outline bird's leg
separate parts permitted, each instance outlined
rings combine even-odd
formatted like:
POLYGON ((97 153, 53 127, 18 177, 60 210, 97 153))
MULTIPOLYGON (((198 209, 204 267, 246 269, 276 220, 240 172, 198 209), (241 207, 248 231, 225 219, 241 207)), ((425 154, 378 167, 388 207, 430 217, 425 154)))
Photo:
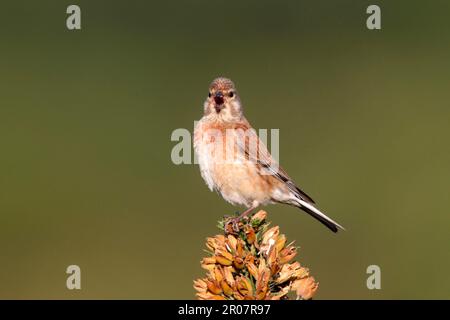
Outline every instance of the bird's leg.
POLYGON ((241 220, 248 215, 255 209, 257 208, 253 206, 249 208, 240 214, 236 219, 239 221, 241 220))

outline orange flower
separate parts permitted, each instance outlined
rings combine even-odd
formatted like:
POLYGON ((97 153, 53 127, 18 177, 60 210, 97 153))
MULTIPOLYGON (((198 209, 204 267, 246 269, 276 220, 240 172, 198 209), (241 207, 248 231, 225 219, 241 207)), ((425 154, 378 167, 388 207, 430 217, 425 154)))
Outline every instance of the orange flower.
POLYGON ((229 252, 222 248, 219 248, 215 250, 215 258, 218 263, 224 266, 228 266, 232 264, 233 260, 233 256, 229 252))
POLYGON ((237 287, 237 289, 244 297, 247 296, 252 296, 253 294, 253 288, 251 282, 247 277, 243 276, 242 276, 238 278, 236 283, 237 287))
POLYGON ((214 256, 212 257, 206 257, 202 259, 201 264, 202 268, 203 268, 207 270, 213 270, 216 262, 216 258, 214 256))
POLYGON ((234 262, 234 266, 238 269, 242 269, 244 266, 244 261, 243 259, 239 257, 235 257, 234 262))
POLYGON ((280 234, 282 235, 279 235, 276 241, 275 246, 279 253, 284 247, 286 242, 286 238, 284 234, 280 234))
POLYGON ((287 248, 282 249, 279 255, 279 262, 282 264, 286 263, 293 259, 296 256, 297 252, 296 248, 292 246, 285 247, 287 248))
POLYGON ((272 300, 279 300, 283 298, 289 293, 290 289, 290 287, 289 286, 285 286, 278 292, 274 294, 269 298, 272 300))
POLYGON ((233 272, 233 268, 231 267, 224 267, 224 277, 228 284, 232 287, 234 286, 235 282, 232 272, 233 272))
POLYGON ((207 283, 207 287, 210 292, 217 295, 222 293, 222 291, 221 287, 217 281, 208 281, 207 283))
POLYGON ((244 249, 246 245, 242 239, 239 239, 236 246, 236 255, 240 257, 244 257, 245 253, 245 249, 244 249))
POLYGON ((301 279, 297 280, 292 284, 292 288, 297 291, 296 292, 297 296, 299 299, 308 300, 312 298, 315 294, 318 288, 318 283, 316 283, 313 277, 306 277, 301 279))
POLYGON ((246 225, 245 228, 245 233, 247 238, 247 242, 250 244, 252 244, 254 243, 256 239, 256 235, 254 230, 250 225, 246 225))
POLYGON ((207 291, 207 283, 202 279, 197 279, 199 280, 194 280, 194 288, 197 292, 202 293, 207 291))
POLYGON ((267 215, 267 212, 263 210, 261 210, 252 216, 251 221, 252 224, 256 223, 260 223, 259 224, 263 221, 264 221, 267 215))
POLYGON ((223 247, 225 243, 225 236, 223 235, 217 235, 213 238, 207 238, 207 240, 206 244, 208 248, 212 251, 213 251, 220 247, 223 247))
POLYGON ((220 295, 216 295, 209 292, 204 292, 206 293, 197 293, 197 298, 198 296, 199 300, 226 300, 225 297, 224 297, 220 295))
POLYGON ((233 294, 233 290, 228 283, 224 280, 223 279, 220 283, 221 287, 223 291, 227 296, 231 296, 233 294))
POLYGON ((255 279, 259 278, 258 277, 258 269, 254 263, 253 261, 248 261, 250 262, 247 262, 246 266, 249 272, 253 277, 255 279))
POLYGON ((272 246, 268 254, 267 255, 267 263, 271 269, 273 268, 276 263, 278 255, 278 251, 276 247, 277 246, 272 246))
POLYGON ((279 233, 279 227, 277 226, 275 226, 266 231, 263 236, 262 243, 263 245, 268 244, 270 239, 272 239, 276 241, 277 238, 279 233))
POLYGON ((258 275, 258 277, 256 283, 256 298, 259 300, 263 300, 266 295, 266 294, 269 289, 269 282, 271 274, 269 269, 265 267, 258 275))
POLYGON ((231 252, 235 252, 237 247, 237 239, 232 235, 228 235, 227 239, 227 243, 229 246, 231 250, 231 252))
POLYGON ((300 268, 300 266, 297 262, 293 264, 284 264, 281 269, 278 275, 278 277, 275 281, 275 283, 280 284, 284 283, 284 282, 289 280, 293 278, 295 278, 296 269, 300 268))

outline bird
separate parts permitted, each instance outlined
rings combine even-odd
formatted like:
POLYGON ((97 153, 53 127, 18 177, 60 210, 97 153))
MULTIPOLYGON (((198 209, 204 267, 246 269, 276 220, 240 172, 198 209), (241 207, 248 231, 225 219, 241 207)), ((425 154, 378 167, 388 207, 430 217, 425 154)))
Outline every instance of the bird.
POLYGON ((241 99, 232 80, 224 77, 218 77, 211 82, 207 96, 203 106, 203 117, 195 123, 193 139, 194 148, 202 177, 211 191, 216 191, 228 202, 236 206, 242 206, 246 208, 238 217, 233 218, 231 222, 236 230, 236 225, 241 219, 245 218, 260 206, 279 203, 286 204, 299 208, 313 217, 335 233, 340 229, 346 229, 319 210, 314 200, 300 189, 271 155, 268 150, 244 115, 241 99))

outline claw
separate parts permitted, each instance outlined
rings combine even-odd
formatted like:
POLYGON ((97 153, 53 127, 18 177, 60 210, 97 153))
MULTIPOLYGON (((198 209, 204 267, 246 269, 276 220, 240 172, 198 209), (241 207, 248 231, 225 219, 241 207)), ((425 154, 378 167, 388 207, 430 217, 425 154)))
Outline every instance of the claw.
POLYGON ((225 224, 225 229, 226 233, 233 234, 238 234, 240 229, 239 228, 239 222, 241 221, 240 217, 229 217, 228 221, 225 224))
POLYGON ((233 217, 225 216, 225 220, 226 219, 229 221, 225 222, 225 232, 229 234, 235 234, 235 235, 239 234, 240 229, 239 227, 239 223, 244 219, 249 219, 248 214, 252 213, 250 212, 255 208, 249 208, 241 214, 239 214, 239 212, 237 217, 233 217))

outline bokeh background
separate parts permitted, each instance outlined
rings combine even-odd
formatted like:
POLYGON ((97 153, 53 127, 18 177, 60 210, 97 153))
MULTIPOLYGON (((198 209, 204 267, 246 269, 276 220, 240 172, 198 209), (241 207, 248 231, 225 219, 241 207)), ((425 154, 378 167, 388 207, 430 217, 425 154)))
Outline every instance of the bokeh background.
POLYGON ((448 20, 450 9, 449 1, 268 1, 195 0, 187 1, 2 1, 0 18, 0 298, 85 298, 166 299, 195 298, 191 280, 205 274, 199 265, 206 236, 217 234, 216 221, 237 210, 206 188, 196 165, 173 165, 169 154, 176 143, 169 138, 176 128, 192 129, 194 120, 199 120, 210 81, 219 74, 232 78, 238 86, 248 118, 256 128, 280 128, 280 163, 325 211, 348 229, 336 235, 297 209, 280 205, 267 207, 271 221, 300 246, 299 258, 321 283, 317 299, 359 299, 450 298, 450 220, 449 213, 450 147, 450 31, 448 20), (76 2, 82 9, 82 31, 66 30, 66 6, 76 2), (82 291, 66 290, 66 266, 77 263, 82 269, 82 291), (378 4, 382 10, 382 31, 370 31, 365 27, 367 5, 378 4), (382 290, 368 290, 366 268, 373 263, 382 267, 382 290))

